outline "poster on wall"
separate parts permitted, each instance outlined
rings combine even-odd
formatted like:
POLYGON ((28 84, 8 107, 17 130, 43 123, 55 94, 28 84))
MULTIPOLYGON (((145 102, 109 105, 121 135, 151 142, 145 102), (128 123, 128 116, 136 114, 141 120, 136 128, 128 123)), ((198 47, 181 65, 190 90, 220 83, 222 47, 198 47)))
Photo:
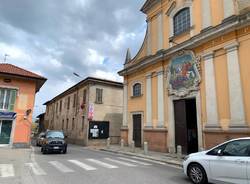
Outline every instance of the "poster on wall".
POLYGON ((94 104, 93 103, 89 105, 88 116, 88 120, 93 120, 94 116, 94 104))
POLYGON ((89 139, 107 139, 109 136, 109 122, 105 121, 90 121, 89 124, 89 139))

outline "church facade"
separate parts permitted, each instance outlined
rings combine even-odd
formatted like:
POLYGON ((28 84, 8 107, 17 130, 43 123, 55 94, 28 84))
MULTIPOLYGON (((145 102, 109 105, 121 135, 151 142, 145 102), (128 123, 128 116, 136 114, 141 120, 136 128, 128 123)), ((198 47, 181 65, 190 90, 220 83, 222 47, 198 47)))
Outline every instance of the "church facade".
POLYGON ((248 78, 250 74, 250 2, 245 0, 147 0, 140 10, 147 15, 147 30, 144 41, 138 53, 132 59, 128 50, 124 67, 119 73, 124 79, 124 100, 123 123, 121 131, 121 136, 128 145, 134 140, 137 147, 143 146, 143 142, 147 142, 150 150, 165 152, 176 152, 176 145, 181 145, 184 154, 195 152, 201 149, 206 149, 231 138, 250 136, 250 82, 248 78))

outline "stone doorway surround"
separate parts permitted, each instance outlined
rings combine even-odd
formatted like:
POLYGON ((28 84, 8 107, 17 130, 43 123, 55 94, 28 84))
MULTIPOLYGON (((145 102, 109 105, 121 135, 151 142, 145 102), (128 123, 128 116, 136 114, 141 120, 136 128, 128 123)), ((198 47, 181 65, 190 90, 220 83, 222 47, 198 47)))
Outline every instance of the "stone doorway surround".
POLYGON ((175 145, 175 127, 174 108, 174 101, 177 100, 188 99, 192 98, 196 100, 197 119, 197 124, 198 142, 198 148, 199 150, 203 148, 203 139, 201 117, 201 108, 200 91, 195 91, 193 92, 192 92, 188 95, 184 97, 180 97, 174 96, 173 95, 168 97, 168 116, 169 114, 168 123, 168 144, 169 152, 172 152, 171 149, 175 152, 176 152, 175 145))
POLYGON ((131 145, 131 143, 133 140, 133 115, 141 115, 141 145, 143 145, 143 139, 144 141, 143 137, 144 139, 143 135, 144 121, 144 113, 141 111, 134 111, 136 112, 131 112, 129 118, 129 122, 131 123, 128 123, 128 144, 131 145))

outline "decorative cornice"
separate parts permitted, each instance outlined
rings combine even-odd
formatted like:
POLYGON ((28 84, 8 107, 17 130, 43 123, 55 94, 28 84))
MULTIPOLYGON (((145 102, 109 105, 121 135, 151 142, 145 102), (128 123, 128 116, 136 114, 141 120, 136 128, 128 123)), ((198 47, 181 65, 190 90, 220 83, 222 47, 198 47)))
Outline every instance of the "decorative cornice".
POLYGON ((141 11, 146 14, 148 10, 152 8, 154 6, 162 0, 147 0, 142 7, 140 11, 141 11))
POLYGON ((159 51, 155 55, 149 56, 144 57, 140 62, 134 64, 130 63, 132 64, 117 73, 122 76, 129 74, 138 70, 152 65, 162 60, 170 57, 175 54, 175 53, 184 49, 184 50, 191 49, 195 48, 207 42, 207 41, 212 39, 223 35, 232 31, 238 30, 245 26, 250 25, 250 12, 247 13, 242 15, 235 16, 220 24, 212 28, 202 32, 186 41, 183 42, 177 45, 167 49, 159 51))

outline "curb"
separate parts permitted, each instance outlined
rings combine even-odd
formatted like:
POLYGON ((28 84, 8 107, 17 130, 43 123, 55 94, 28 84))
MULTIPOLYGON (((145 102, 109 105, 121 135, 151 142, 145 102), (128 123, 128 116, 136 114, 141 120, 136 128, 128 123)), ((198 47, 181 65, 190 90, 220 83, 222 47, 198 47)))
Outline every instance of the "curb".
POLYGON ((109 152, 119 154, 121 154, 129 156, 136 156, 136 157, 149 159, 153 161, 158 161, 163 162, 170 165, 176 166, 182 168, 182 162, 181 160, 178 164, 178 161, 171 161, 160 159, 155 158, 150 156, 139 154, 132 153, 128 152, 120 151, 113 150, 101 148, 102 149, 98 149, 102 151, 109 152))

